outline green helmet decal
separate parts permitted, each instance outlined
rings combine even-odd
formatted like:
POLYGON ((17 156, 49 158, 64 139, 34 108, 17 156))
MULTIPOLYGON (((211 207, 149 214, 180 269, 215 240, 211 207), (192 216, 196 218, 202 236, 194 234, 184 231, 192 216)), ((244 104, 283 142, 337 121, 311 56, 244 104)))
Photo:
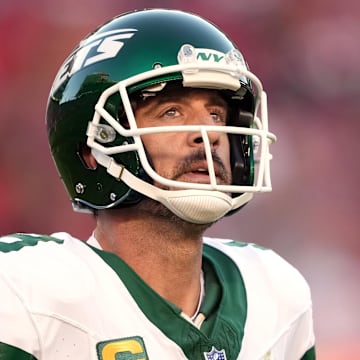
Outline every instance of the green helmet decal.
MULTIPOLYGON (((147 192, 138 191, 141 186, 132 186, 120 176, 111 173, 109 158, 120 166, 119 175, 124 168, 128 177, 135 177, 151 184, 151 179, 135 136, 122 127, 120 112, 130 104, 129 95, 172 81, 180 81, 184 86, 222 89, 231 93, 229 97, 235 111, 233 127, 254 128, 255 133, 247 132, 229 135, 233 168, 234 184, 245 186, 247 191, 270 191, 269 177, 265 174, 268 185, 254 187, 254 170, 253 137, 258 136, 263 144, 274 141, 275 137, 267 131, 267 125, 256 126, 255 114, 263 97, 261 84, 255 76, 251 74, 244 59, 231 40, 214 25, 196 15, 174 10, 153 9, 132 12, 118 16, 101 26, 83 40, 63 63, 55 79, 49 96, 46 119, 50 147, 56 166, 76 209, 98 209, 129 205, 139 202, 143 195, 150 196, 147 192), (96 168, 89 168, 82 157, 82 149, 94 143, 95 151, 105 154, 96 168), (201 70, 198 75, 184 69, 191 67, 196 62, 201 70), (234 66, 242 71, 238 73, 226 70, 228 66, 234 66), (240 112, 250 114, 244 124, 244 117, 240 112), (256 134, 261 130, 266 130, 266 135, 256 134)), ((268 172, 267 158, 261 166, 268 172)), ((262 151, 269 159, 271 154, 263 147, 262 151)), ((246 191, 235 191, 233 198, 246 191)), ((239 204, 230 209, 239 208, 239 204)))

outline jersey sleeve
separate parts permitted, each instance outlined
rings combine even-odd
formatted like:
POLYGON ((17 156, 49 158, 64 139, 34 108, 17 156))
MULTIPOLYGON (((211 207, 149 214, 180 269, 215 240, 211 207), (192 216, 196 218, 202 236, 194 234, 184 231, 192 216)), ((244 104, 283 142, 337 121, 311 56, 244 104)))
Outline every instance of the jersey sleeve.
POLYGON ((268 249, 263 249, 254 245, 249 245, 249 261, 247 269, 243 272, 247 279, 248 296, 253 306, 249 305, 249 315, 252 320, 248 322, 247 330, 252 334, 261 333, 260 327, 263 326, 264 331, 275 329, 274 337, 267 337, 272 354, 282 359, 296 360, 302 358, 312 360, 310 349, 314 347, 315 339, 313 325, 312 303, 310 287, 301 273, 283 258, 273 251, 268 249))
POLYGON ((206 239, 206 243, 217 248, 228 255, 238 266, 246 288, 247 304, 247 317, 245 325, 241 359, 256 358, 266 358, 270 356, 281 359, 292 360, 314 360, 315 353, 314 349, 315 341, 313 324, 311 292, 307 282, 300 272, 274 251, 252 244, 235 242, 231 240, 215 239, 206 239))
POLYGON ((12 254, 0 251, 0 292, 1 296, 0 307, 0 315, 1 323, 0 330, 1 356, 1 360, 26 359, 32 359, 31 354, 36 355, 39 351, 39 347, 37 333, 29 311, 28 311, 24 294, 17 286, 17 280, 16 271, 19 266, 16 256, 12 256, 12 254), (22 357, 17 353, 17 349, 23 351, 26 357, 22 357))

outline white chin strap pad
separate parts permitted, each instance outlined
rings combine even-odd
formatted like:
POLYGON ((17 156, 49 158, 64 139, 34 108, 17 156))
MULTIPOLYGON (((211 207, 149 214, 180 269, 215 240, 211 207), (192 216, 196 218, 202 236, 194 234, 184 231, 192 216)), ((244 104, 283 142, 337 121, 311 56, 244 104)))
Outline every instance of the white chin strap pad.
POLYGON ((218 191, 185 189, 187 190, 164 190, 154 186, 138 178, 125 169, 123 169, 121 179, 131 188, 161 203, 181 219, 196 224, 207 224, 212 223, 220 219, 230 211, 239 207, 250 201, 253 196, 253 193, 245 193, 238 197, 236 201, 226 194, 218 191))
POLYGON ((173 191, 164 199, 160 201, 170 210, 180 218, 189 222, 197 224, 205 224, 214 222, 222 217, 231 210, 232 204, 231 198, 227 195, 216 191, 196 190, 179 190, 177 191, 173 191))
POLYGON ((197 224, 206 224, 214 222, 221 218, 232 209, 232 198, 224 193, 216 191, 185 189, 187 190, 164 190, 154 186, 138 178, 124 168, 120 179, 125 182, 129 187, 161 203, 180 218, 186 221, 197 224))

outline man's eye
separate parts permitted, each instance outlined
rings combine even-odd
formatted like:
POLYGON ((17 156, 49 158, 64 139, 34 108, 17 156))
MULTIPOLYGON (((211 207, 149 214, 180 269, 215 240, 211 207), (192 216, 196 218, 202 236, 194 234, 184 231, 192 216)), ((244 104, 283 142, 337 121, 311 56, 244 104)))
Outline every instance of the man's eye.
POLYGON ((219 123, 224 123, 226 122, 226 118, 224 114, 216 112, 211 112, 210 114, 214 121, 214 122, 219 123))
POLYGON ((175 108, 170 108, 168 109, 163 112, 163 116, 168 117, 175 117, 178 113, 177 109, 175 108))

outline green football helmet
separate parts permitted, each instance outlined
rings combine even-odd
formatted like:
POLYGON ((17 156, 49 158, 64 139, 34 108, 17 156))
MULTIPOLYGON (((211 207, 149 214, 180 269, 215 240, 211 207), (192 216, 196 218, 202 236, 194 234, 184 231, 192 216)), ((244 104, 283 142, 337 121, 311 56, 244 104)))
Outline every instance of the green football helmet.
POLYGON ((195 223, 210 223, 239 209, 253 197, 254 193, 271 191, 269 145, 275 141, 275 137, 268 129, 266 95, 259 80, 249 69, 241 53, 230 39, 214 25, 198 16, 177 10, 151 9, 123 14, 107 22, 85 38, 74 50, 62 65, 53 83, 48 102, 46 121, 51 152, 59 173, 69 194, 75 210, 84 211, 130 206, 139 202, 145 196, 159 201, 184 220, 195 223), (150 93, 160 97, 162 89, 170 82, 184 87, 214 89, 222 92, 229 102, 231 113, 226 126, 195 125, 146 128, 137 128, 131 98, 137 94, 150 93), (197 131, 201 135, 208 165, 209 184, 183 182, 167 179, 157 174, 141 140, 142 134, 169 132, 197 131), (225 132, 229 138, 232 173, 232 185, 217 184, 208 131, 225 132), (99 165, 91 169, 84 161, 82 154, 85 148, 91 152, 99 165), (158 182, 175 190, 165 190, 153 185, 154 181, 158 182))

